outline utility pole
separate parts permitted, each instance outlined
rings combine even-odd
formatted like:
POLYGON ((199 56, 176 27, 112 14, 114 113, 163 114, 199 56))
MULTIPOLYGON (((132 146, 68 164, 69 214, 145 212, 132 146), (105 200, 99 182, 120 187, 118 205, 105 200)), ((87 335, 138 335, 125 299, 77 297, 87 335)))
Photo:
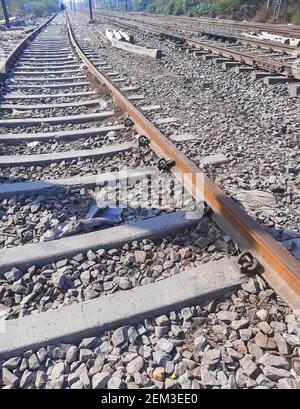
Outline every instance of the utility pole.
POLYGON ((277 21, 279 20, 282 3, 282 0, 273 0, 273 16, 276 22, 277 21))
POLYGON ((290 1, 291 0, 287 0, 285 1, 284 2, 284 7, 283 11, 284 9, 283 15, 284 13, 285 24, 287 21, 287 17, 288 9, 290 1))
POLYGON ((72 1, 72 0, 69 1, 70 5, 70 10, 73 10, 72 1))
POLYGON ((6 26, 8 29, 12 26, 10 24, 8 12, 6 4, 6 0, 1 0, 2 7, 5 20, 6 24, 6 26))
POLYGON ((92 4, 92 0, 89 0, 89 7, 90 17, 90 21, 88 22, 92 23, 93 21, 93 15, 92 4))
POLYGON ((72 0, 73 4, 73 8, 76 13, 76 9, 75 0, 72 0))

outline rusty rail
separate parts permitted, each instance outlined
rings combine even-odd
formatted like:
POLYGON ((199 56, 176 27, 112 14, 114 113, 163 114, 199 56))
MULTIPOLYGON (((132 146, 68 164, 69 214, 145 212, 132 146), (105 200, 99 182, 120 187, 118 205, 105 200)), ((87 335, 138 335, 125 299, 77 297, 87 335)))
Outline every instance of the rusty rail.
POLYGON ((204 193, 204 199, 213 211, 215 220, 231 237, 237 243, 241 249, 250 251, 253 256, 260 262, 264 269, 263 276, 270 284, 292 308, 300 308, 300 263, 283 247, 277 242, 211 180, 189 159, 158 129, 101 73, 85 55, 74 36, 68 15, 67 22, 69 37, 73 47, 93 76, 111 92, 115 101, 129 116, 141 133, 148 137, 151 141, 151 145, 160 156, 175 159, 176 169, 181 175, 183 180, 183 175, 187 176, 193 188, 192 193, 194 197, 198 197, 196 192, 200 191, 204 193))
MULTIPOLYGON (((258 39, 251 37, 244 37, 232 35, 219 34, 211 32, 204 31, 194 28, 184 26, 172 25, 172 28, 184 33, 188 33, 192 35, 208 35, 212 37, 224 39, 232 40, 236 43, 258 48, 265 49, 272 51, 276 51, 287 54, 294 55, 300 54, 300 48, 293 46, 285 44, 281 44, 262 40, 263 39, 258 39)), ((167 27, 167 25, 164 26, 167 27)))
MULTIPOLYGON (((245 37, 233 36, 236 41, 236 42, 241 44, 254 47, 263 49, 267 49, 271 51, 276 51, 292 55, 296 55, 300 54, 300 48, 284 44, 280 44, 272 43, 258 39, 251 38, 245 37)), ((215 34, 211 33, 212 37, 215 34)))
MULTIPOLYGON (((282 52, 289 54, 294 54, 300 53, 300 48, 285 44, 278 44, 266 41, 259 39, 230 35, 220 34, 204 31, 201 29, 183 25, 177 24, 171 20, 177 16, 172 16, 169 23, 167 18, 160 18, 158 23, 151 20, 150 24, 158 27, 162 26, 168 29, 175 30, 173 31, 194 35, 197 37, 200 35, 209 35, 213 37, 217 37, 234 40, 235 42, 259 48, 282 52)), ((137 24, 140 20, 126 16, 127 20, 135 21, 137 24)), ((120 18, 116 13, 115 17, 120 18)), ((300 27, 299 29, 299 37, 300 35, 300 27)), ((149 25, 149 22, 146 23, 149 25)))
MULTIPOLYGON (((243 51, 237 51, 221 45, 213 44, 208 43, 197 38, 190 38, 183 36, 181 38, 189 45, 204 50, 210 51, 222 57, 225 57, 238 62, 249 65, 255 68, 258 68, 282 75, 300 80, 300 68, 296 65, 285 62, 277 61, 270 58, 256 56, 243 51)), ((168 38, 177 37, 172 34, 153 29, 143 27, 143 30, 151 33, 155 35, 162 35, 168 38)), ((279 46, 268 44, 268 48, 282 49, 287 46, 279 46)), ((141 29, 140 24, 136 22, 132 24, 132 28, 141 29)), ((112 21, 116 21, 113 18, 104 16, 104 18, 112 21)), ((123 20, 116 23, 120 25, 126 25, 123 20)), ((242 41, 246 44, 252 42, 247 39, 242 41)), ((295 48, 295 51, 300 52, 300 49, 295 48)))
POLYGON ((226 57, 231 59, 251 66, 255 68, 259 68, 284 75, 288 77, 292 77, 300 80, 300 68, 284 62, 277 61, 263 57, 254 56, 250 54, 243 52, 237 51, 220 46, 212 44, 208 44, 200 40, 196 40, 186 39, 187 43, 192 46, 196 46, 205 50, 209 50, 221 56, 226 57))
MULTIPOLYGON (((202 17, 172 16, 171 19, 181 21, 185 21, 188 23, 192 23, 205 24, 224 27, 231 27, 239 29, 248 29, 260 31, 261 30, 266 30, 271 33, 293 37, 294 36, 300 36, 300 27, 293 25, 268 24, 268 23, 245 22, 233 20, 230 20, 202 17)), ((159 15, 149 14, 145 14, 150 17, 165 18, 167 17, 164 15, 159 15)), ((135 13, 131 13, 129 14, 135 15, 135 13)))
MULTIPOLYGON (((259 32, 259 31, 263 30, 276 34, 291 37, 293 38, 298 37, 300 38, 300 27, 295 25, 285 25, 270 23, 245 22, 241 21, 233 20, 228 20, 216 18, 201 17, 175 16, 174 15, 170 16, 164 15, 145 13, 130 12, 126 14, 126 19, 129 16, 137 21, 141 15, 145 16, 149 19, 162 19, 166 21, 169 20, 173 26, 174 21, 183 22, 190 24, 199 24, 216 26, 225 27, 231 27, 242 30, 246 30, 248 29, 259 32)), ((118 16, 118 13, 110 11, 108 14, 118 16)))

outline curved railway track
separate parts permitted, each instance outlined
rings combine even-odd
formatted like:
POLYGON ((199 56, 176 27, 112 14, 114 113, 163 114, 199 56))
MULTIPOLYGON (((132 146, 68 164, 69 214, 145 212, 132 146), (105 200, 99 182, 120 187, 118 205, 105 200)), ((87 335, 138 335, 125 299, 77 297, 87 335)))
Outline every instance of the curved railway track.
MULTIPOLYGON (((98 57, 97 52, 74 32, 69 18, 60 14, 28 39, 15 52, 5 77, 0 107, 1 227, 0 273, 1 312, 6 314, 6 328, 0 339, 0 354, 2 369, 2 387, 13 388, 33 384, 37 388, 81 387, 86 388, 125 387, 124 380, 104 369, 101 354, 107 355, 113 348, 121 350, 130 337, 134 341, 151 329, 149 318, 156 316, 155 335, 162 340, 172 321, 172 334, 178 335, 177 321, 189 328, 189 322, 202 308, 188 306, 231 292, 242 284, 245 292, 254 281, 253 274, 260 274, 294 310, 300 307, 300 263, 253 220, 169 140, 142 112, 148 109, 140 103, 136 88, 98 57), (205 240, 209 234, 220 240, 222 250, 215 249, 210 254, 205 240), (113 215, 105 216, 105 202, 114 200, 113 215), (125 324, 113 333, 110 344, 106 335, 96 335, 125 324), (155 197, 139 199, 150 187, 155 197), (111 227, 101 230, 101 213, 111 227), (136 327, 125 336, 124 328, 144 321, 136 327), (185 195, 180 207, 174 199, 184 191, 185 195), (28 369, 21 371, 22 359, 28 359, 28 369), (81 362, 93 361, 76 374, 81 362), (179 311, 168 318, 164 314, 174 310, 179 311), (41 370, 46 358, 48 371, 41 370), (161 197, 164 190, 168 190, 168 198, 161 197), (206 213, 199 219, 199 211, 206 213), (123 202, 127 205, 119 212, 123 202)), ((126 382, 162 388, 164 378, 155 375, 150 384, 136 375, 144 365, 133 347, 131 360, 124 360, 127 373, 126 382)), ((164 341, 163 351, 171 353, 173 346, 164 341)), ((162 372, 163 358, 156 357, 157 365, 162 372)), ((263 290, 273 292, 256 276, 263 290)), ((182 378, 181 387, 192 386, 182 378)), ((144 352, 147 362, 151 358, 144 352)))

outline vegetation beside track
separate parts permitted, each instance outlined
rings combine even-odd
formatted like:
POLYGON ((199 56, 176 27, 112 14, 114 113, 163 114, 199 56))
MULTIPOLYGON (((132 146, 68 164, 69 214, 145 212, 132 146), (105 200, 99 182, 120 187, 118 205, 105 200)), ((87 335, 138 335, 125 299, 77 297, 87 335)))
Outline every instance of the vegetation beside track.
MULTIPOLYGON (((8 11, 10 16, 20 16, 28 14, 32 14, 33 16, 38 17, 46 16, 58 10, 60 4, 60 0, 6 0, 7 4, 8 11)), ((4 17, 0 6, 0 19, 4 17)))
MULTIPOLYGON (((268 5, 268 0, 181 0, 132 0, 132 7, 134 11, 148 11, 154 13, 179 15, 186 14, 192 16, 201 16, 216 17, 238 19, 254 19, 257 21, 271 21, 274 19, 273 14, 272 1, 269 1, 269 8, 268 5)), ((300 7, 299 0, 283 0, 281 10, 280 21, 295 24, 300 24, 300 7)))

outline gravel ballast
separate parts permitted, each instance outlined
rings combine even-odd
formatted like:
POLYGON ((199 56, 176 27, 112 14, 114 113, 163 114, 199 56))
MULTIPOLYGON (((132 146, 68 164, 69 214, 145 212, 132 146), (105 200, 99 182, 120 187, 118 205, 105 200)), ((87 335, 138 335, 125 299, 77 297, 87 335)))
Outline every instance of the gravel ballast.
MULTIPOLYGON (((159 48, 163 50, 163 59, 156 61, 152 59, 131 54, 110 47, 97 50, 99 57, 111 65, 117 67, 130 85, 139 87, 139 93, 145 95, 142 105, 161 105, 161 110, 145 114, 152 120, 174 116, 179 121, 157 126, 168 136, 186 133, 195 135, 197 139, 178 143, 180 149, 201 167, 201 158, 221 152, 228 158, 227 163, 202 167, 204 171, 222 188, 234 198, 239 190, 257 190, 274 195, 276 203, 274 214, 269 217, 259 210, 255 216, 260 222, 278 230, 291 229, 299 232, 300 181, 299 176, 299 105, 295 99, 289 97, 287 85, 267 86, 261 82, 253 82, 247 74, 238 75, 232 70, 224 72, 221 67, 199 59, 190 54, 181 53, 171 48, 165 43, 154 38, 143 36, 135 30, 128 30, 133 34, 138 44, 146 45, 152 48, 159 48)), ((109 22, 97 24, 97 28, 104 32, 106 28, 118 28, 109 22)), ((79 33, 81 28, 76 27, 76 17, 74 17, 75 26, 79 33)), ((89 45, 94 46, 91 39, 89 45)))
MULTIPOLYGON (((2 306, 8 314, 9 319, 64 306, 74 302, 80 302, 120 290, 126 290, 137 286, 151 283, 179 273, 185 269, 195 267, 211 260, 216 260, 228 255, 235 253, 235 246, 223 232, 208 218, 203 218, 195 229, 188 230, 174 237, 167 237, 154 242, 147 239, 127 243, 121 248, 90 250, 84 254, 79 254, 70 259, 66 259, 41 267, 31 266, 26 272, 15 268, 4 274, 0 280, 0 292, 2 296, 2 306)), ((124 212, 124 218, 128 220, 141 220, 154 217, 162 211, 134 209, 126 208, 124 212)))
POLYGON ((47 345, 1 362, 2 373, 1 382, 3 389, 145 389, 299 389, 300 340, 299 325, 299 312, 292 313, 263 282, 260 278, 256 277, 243 284, 241 289, 228 298, 200 306, 196 305, 164 315, 145 320, 136 325, 121 327, 83 340, 78 344, 63 344, 47 345))

